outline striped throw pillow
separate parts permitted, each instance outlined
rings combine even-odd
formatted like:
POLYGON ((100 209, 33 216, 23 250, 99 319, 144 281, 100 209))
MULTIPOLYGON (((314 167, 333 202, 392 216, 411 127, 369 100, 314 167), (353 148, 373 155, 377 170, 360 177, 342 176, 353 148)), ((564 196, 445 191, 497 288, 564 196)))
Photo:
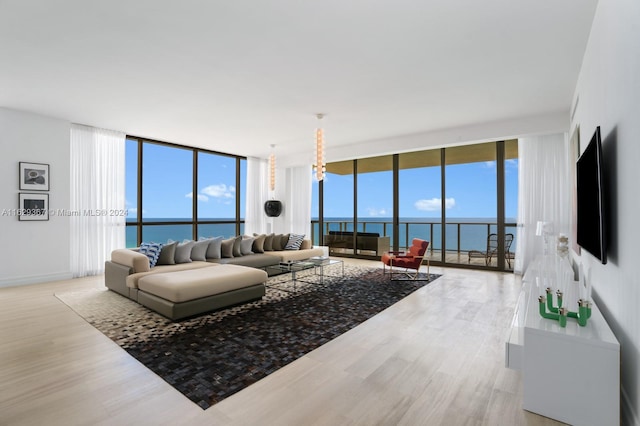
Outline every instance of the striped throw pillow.
POLYGON ((298 234, 289 234, 288 242, 287 243, 284 249, 287 250, 299 250, 305 235, 303 233, 302 235, 298 234))
POLYGON ((145 243, 143 242, 140 246, 139 252, 145 254, 149 259, 150 267, 153 268, 156 264, 160 255, 163 244, 159 243, 145 243))

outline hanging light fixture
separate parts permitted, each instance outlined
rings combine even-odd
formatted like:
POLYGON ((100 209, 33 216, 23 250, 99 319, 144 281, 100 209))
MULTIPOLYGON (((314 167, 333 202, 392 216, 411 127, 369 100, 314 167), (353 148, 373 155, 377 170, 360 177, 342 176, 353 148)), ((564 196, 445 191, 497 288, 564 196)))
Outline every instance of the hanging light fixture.
POLYGON ((271 145, 271 152, 269 158, 269 187, 271 191, 275 191, 275 184, 276 164, 276 159, 274 150, 276 145, 272 144, 271 145))
POLYGON ((324 114, 317 114, 318 122, 318 126, 316 130, 316 161, 315 165, 316 175, 316 181, 323 181, 326 168, 324 161, 324 133, 321 124, 324 114))

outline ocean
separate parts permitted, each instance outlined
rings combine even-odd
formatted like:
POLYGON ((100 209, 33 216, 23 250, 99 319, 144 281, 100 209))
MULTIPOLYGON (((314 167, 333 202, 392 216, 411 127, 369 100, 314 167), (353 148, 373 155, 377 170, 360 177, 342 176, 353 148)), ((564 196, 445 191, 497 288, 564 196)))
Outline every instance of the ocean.
MULTIPOLYGON (((487 236, 491 233, 497 233, 496 218, 448 218, 446 226, 446 250, 451 251, 486 250, 487 242, 487 236)), ((413 238, 420 238, 430 241, 434 250, 442 250, 442 225, 439 218, 399 218, 399 247, 408 247, 413 238)), ((393 241, 392 218, 364 218, 359 220, 357 230, 361 232, 371 232, 390 236, 393 241)), ((325 218, 324 223, 325 227, 324 231, 353 231, 353 220, 346 218, 325 218)), ((514 233, 514 242, 512 246, 512 252, 515 248, 516 220, 512 218, 506 218, 505 233, 514 233)), ((318 233, 318 224, 314 223, 314 233, 317 239, 318 233)))
MULTIPOLYGON (((446 250, 451 251, 485 250, 488 233, 497 233, 496 220, 491 218, 448 218, 446 226, 446 250)), ((399 241, 401 247, 407 247, 413 238, 419 238, 429 240, 434 250, 441 250, 442 226, 438 218, 400 218, 399 241)), ((176 224, 174 225, 149 225, 143 226, 143 241, 164 243, 169 240, 180 241, 187 239, 192 239, 192 224, 176 224)), ((392 218, 372 217, 358 220, 358 231, 378 233, 382 235, 389 235, 393 241, 392 218)), ((218 223, 198 225, 198 237, 209 237, 222 236, 226 238, 236 235, 235 223, 218 223)), ((325 231, 353 231, 353 219, 341 217, 339 218, 324 218, 325 231)), ((126 241, 127 247, 135 247, 137 243, 136 227, 127 226, 126 241)), ((507 217, 505 232, 516 235, 516 219, 507 217)), ((319 244, 319 233, 317 218, 312 218, 314 237, 314 244, 319 244)), ((161 222, 187 220, 189 219, 164 219, 145 219, 146 222, 161 222)), ((516 242, 514 238, 511 251, 515 250, 516 242)), ((244 224, 241 224, 241 233, 244 233, 244 224)))

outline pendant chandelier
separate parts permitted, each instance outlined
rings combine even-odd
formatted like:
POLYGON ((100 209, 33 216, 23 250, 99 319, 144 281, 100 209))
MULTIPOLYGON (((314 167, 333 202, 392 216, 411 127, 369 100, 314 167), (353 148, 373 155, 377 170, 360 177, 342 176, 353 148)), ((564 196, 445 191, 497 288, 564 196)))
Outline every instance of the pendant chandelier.
POLYGON ((321 121, 325 114, 317 114, 318 122, 318 126, 316 130, 316 161, 315 163, 316 181, 323 181, 326 168, 324 161, 324 134, 323 129, 321 125, 321 121))
POLYGON ((276 168, 275 145, 271 143, 271 152, 269 158, 269 187, 271 192, 275 191, 275 180, 276 168))

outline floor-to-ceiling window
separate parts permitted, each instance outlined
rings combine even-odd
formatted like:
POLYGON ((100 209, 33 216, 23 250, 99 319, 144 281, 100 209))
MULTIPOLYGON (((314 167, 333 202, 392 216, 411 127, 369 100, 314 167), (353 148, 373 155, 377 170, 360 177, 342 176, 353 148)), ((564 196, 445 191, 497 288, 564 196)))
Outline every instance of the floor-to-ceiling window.
MULTIPOLYGON (((442 250, 441 231, 441 219, 443 203, 442 196, 441 161, 441 150, 437 149, 417 152, 399 154, 398 189, 398 199, 399 223, 397 247, 401 250, 407 249, 414 237, 430 241, 430 250, 432 257, 437 257, 442 250)), ((450 203, 444 203, 445 207, 450 207, 450 203)))
POLYGON ((514 266, 515 253, 517 233, 518 200, 518 177, 519 173, 518 150, 518 144, 517 140, 507 140, 505 144, 504 173, 505 225, 505 234, 511 234, 513 237, 509 247, 505 248, 505 254, 507 262, 506 269, 513 270, 514 266))
POLYGON ((135 247, 143 241, 165 242, 171 240, 195 239, 200 237, 221 236, 228 237, 241 233, 244 225, 241 213, 245 207, 242 197, 246 188, 246 158, 144 139, 130 136, 126 142, 126 201, 128 210, 126 234, 128 247, 135 247))
POLYGON ((198 178, 197 182, 198 190, 197 198, 198 216, 198 237, 212 237, 220 235, 234 235, 236 231, 236 201, 237 197, 236 184, 236 161, 234 157, 204 152, 198 152, 198 178))
POLYGON ((146 142, 142 146, 142 241, 166 242, 169 238, 178 241, 192 238, 193 208, 193 150, 146 142))
POLYGON ((327 164, 327 179, 314 187, 313 193, 320 201, 316 209, 319 218, 314 221, 314 226, 324 222, 323 234, 333 244, 343 244, 345 249, 331 251, 338 255, 372 257, 381 254, 357 249, 353 231, 373 233, 388 237, 393 248, 403 250, 416 238, 429 239, 431 259, 436 263, 464 266, 511 269, 515 242, 506 247, 509 234, 515 234, 517 202, 517 140, 468 145, 331 163, 327 164), (341 232, 345 241, 340 241, 336 235, 341 232))
POLYGON ((137 139, 127 138, 125 142, 125 205, 127 210, 126 223, 126 247, 136 247, 138 243, 138 177, 138 151, 140 146, 137 139))
POLYGON ((349 232, 353 232, 354 228, 354 161, 344 161, 327 164, 325 176, 322 182, 323 194, 322 200, 323 202, 324 225, 323 234, 330 237, 338 251, 344 254, 353 254, 353 237, 348 235, 349 232))
MULTIPOLYGON (((357 230, 359 234, 371 237, 386 237, 393 238, 393 229, 392 225, 393 213, 393 159, 391 155, 363 159, 357 160, 357 186, 356 209, 357 230)), ((356 254, 376 254, 377 245, 372 238, 356 238, 356 254)))
MULTIPOLYGON (((468 256, 469 251, 473 250, 481 252, 487 250, 487 243, 490 234, 497 232, 497 184, 497 155, 495 142, 449 148, 445 149, 445 192, 449 205, 445 210, 445 250, 447 263, 468 263, 477 258, 468 256)), ((485 257, 485 264, 489 257, 485 257)))

